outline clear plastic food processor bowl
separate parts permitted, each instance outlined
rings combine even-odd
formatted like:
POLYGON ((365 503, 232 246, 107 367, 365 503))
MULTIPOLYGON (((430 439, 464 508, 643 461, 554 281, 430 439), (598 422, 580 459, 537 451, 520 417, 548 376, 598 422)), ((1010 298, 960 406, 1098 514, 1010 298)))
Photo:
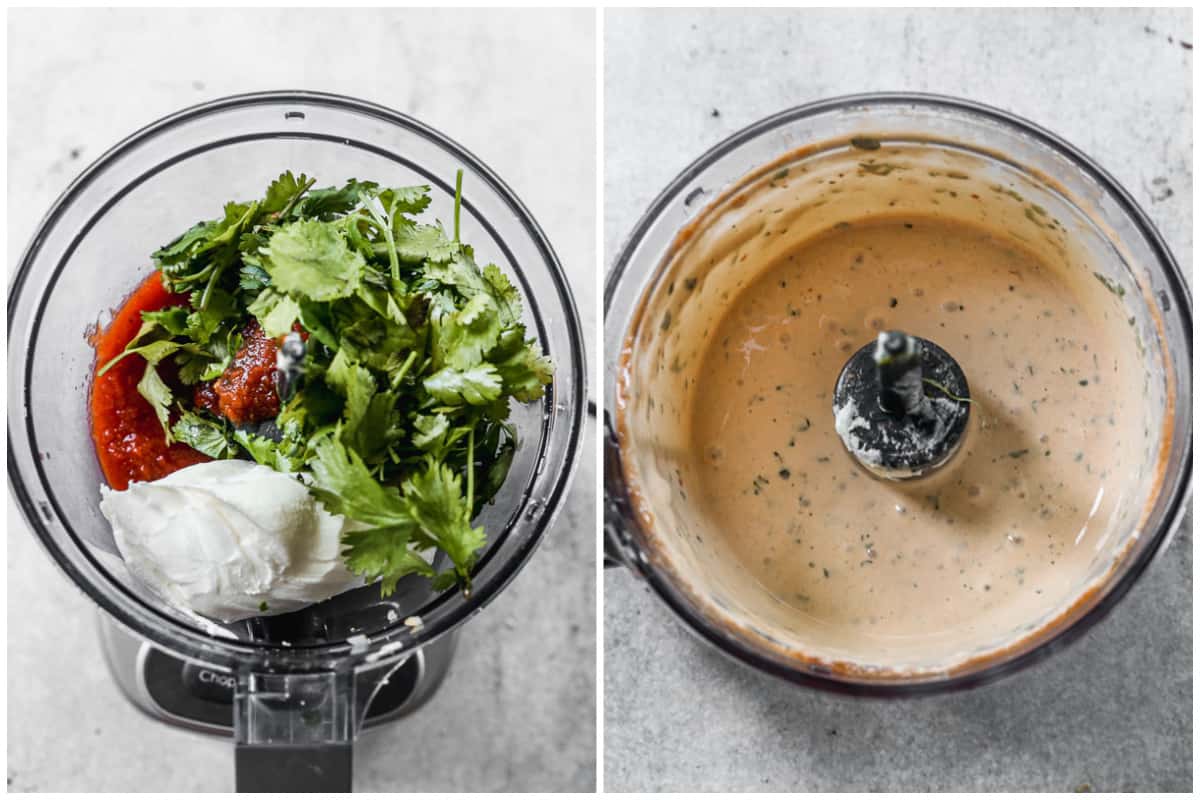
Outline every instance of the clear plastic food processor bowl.
POLYGON ((1089 158, 1055 135, 1004 112, 962 100, 925 95, 877 94, 833 99, 781 112, 736 134, 690 164, 657 198, 632 231, 609 276, 605 292, 606 526, 609 557, 636 571, 695 633, 744 662, 798 683, 844 692, 895 696, 964 688, 1013 672, 1076 638, 1118 601, 1161 549, 1184 515, 1190 486, 1192 441, 1191 298, 1183 276, 1158 232, 1124 189, 1089 158), (1063 263, 1086 264, 1088 283, 1111 305, 1129 342, 1137 344, 1131 371, 1144 386, 1142 425, 1129 453, 1142 466, 1123 490, 1130 500, 1089 566, 1085 584, 1062 587, 1062 602, 1044 618, 1021 620, 1009 639, 985 642, 947 660, 938 652, 912 665, 854 663, 817 652, 808 633, 711 542, 684 489, 689 443, 682 425, 689 396, 699 396, 694 353, 708 325, 724 309, 733 279, 749 284, 755 278, 714 258, 688 261, 694 241, 739 244, 756 231, 752 219, 740 227, 757 187, 790 175, 792 179, 779 209, 788 241, 881 213, 897 203, 904 212, 938 217, 979 214, 978 205, 1033 246, 1083 255, 1063 263), (858 168, 877 151, 899 159, 896 170, 858 168), (1049 231, 1042 218, 1056 220, 1057 230, 1049 231))
POLYGON ((181 657, 230 669, 237 675, 234 714, 238 753, 300 752, 299 765, 318 762, 322 748, 349 748, 369 699, 355 689, 355 670, 401 659, 454 629, 489 602, 516 574, 551 524, 576 463, 585 409, 583 337, 566 276, 542 231, 515 195, 486 165, 442 134, 386 108, 343 97, 299 91, 236 96, 188 109, 146 127, 111 149, 74 181, 42 221, 15 273, 9 296, 9 468, 11 488, 29 524, 61 569, 106 612, 134 633, 181 657), (493 261, 517 281, 525 300, 525 323, 555 364, 555 379, 540 403, 512 407, 519 444, 507 483, 476 521, 487 529, 489 543, 475 570, 472 594, 432 593, 425 579, 404 579, 394 595, 381 601, 378 587, 366 587, 292 614, 221 626, 177 612, 136 583, 112 547, 108 525, 98 508, 102 478, 89 434, 88 393, 94 357, 88 336, 153 269, 148 254, 200 219, 212 217, 230 198, 253 198, 283 170, 302 171, 328 186, 355 177, 389 185, 431 184, 434 192, 429 215, 446 222, 453 218, 454 175, 465 169, 461 228, 483 262, 493 261))

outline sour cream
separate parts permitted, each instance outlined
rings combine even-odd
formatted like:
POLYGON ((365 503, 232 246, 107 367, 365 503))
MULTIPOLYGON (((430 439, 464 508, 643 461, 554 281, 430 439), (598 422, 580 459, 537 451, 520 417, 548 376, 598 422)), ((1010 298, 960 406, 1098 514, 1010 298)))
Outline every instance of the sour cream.
POLYGON ((224 622, 291 612, 363 585, 363 579, 346 570, 341 556, 341 533, 354 522, 326 510, 297 478, 245 460, 221 460, 192 465, 153 482, 135 482, 122 492, 101 485, 101 511, 112 526, 115 540, 129 571, 168 604, 224 622))

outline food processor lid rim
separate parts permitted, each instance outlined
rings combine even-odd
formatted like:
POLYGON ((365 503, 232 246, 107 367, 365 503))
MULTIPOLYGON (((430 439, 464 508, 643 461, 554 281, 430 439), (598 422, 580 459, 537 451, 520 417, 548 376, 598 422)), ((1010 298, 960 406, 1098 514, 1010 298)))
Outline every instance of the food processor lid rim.
MULTIPOLYGON (((162 131, 216 112, 270 103, 300 102, 359 112, 410 129, 464 160, 498 190, 498 194, 508 203, 544 253, 556 276, 560 296, 574 309, 573 294, 562 270, 561 264, 539 224, 513 190, 481 160, 454 139, 408 115, 376 103, 336 93, 302 90, 267 90, 229 95, 189 106, 144 125, 109 148, 79 173, 58 196, 36 226, 35 232, 18 260, 18 267, 9 286, 7 331, 11 333, 15 302, 28 272, 28 263, 41 247, 41 234, 55 222, 70 198, 90 184, 105 165, 128 150, 162 131)), ((582 337, 579 325, 575 324, 572 332, 582 337)))
MULTIPOLYGON (((526 562, 557 515, 557 507, 575 472, 584 423, 584 398, 586 394, 586 364, 581 325, 571 289, 561 263, 540 226, 514 192, 487 165, 455 141, 427 125, 383 106, 337 94, 299 90, 258 92, 233 95, 189 107, 144 126, 106 151, 79 174, 50 206, 23 253, 10 288, 8 329, 10 340, 16 303, 46 234, 73 200, 114 160, 150 138, 188 121, 222 111, 265 104, 304 103, 323 105, 342 111, 360 112, 406 128, 436 144, 480 175, 515 214, 548 267, 564 310, 569 353, 579 367, 571 377, 577 402, 572 405, 563 457, 565 465, 541 506, 544 510, 530 534, 489 581, 484 592, 476 591, 443 619, 415 634, 399 622, 384 631, 377 644, 396 640, 397 636, 412 636, 412 647, 427 643, 454 628, 497 596, 526 562)), ((357 655, 349 642, 292 647, 214 638, 135 599, 135 608, 165 620, 194 650, 194 654, 212 659, 213 641, 223 649, 243 655, 268 656, 281 667, 289 661, 352 658, 357 655)), ((24 515, 52 557, 84 592, 115 618, 149 638, 156 638, 143 624, 102 593, 93 590, 91 582, 48 536, 42 534, 34 503, 20 475, 10 437, 8 460, 11 488, 24 515)), ((420 610, 427 613, 446 604, 450 593, 444 592, 420 610)), ((555 407, 554 383, 543 398, 543 406, 555 407)), ((536 461, 544 461, 548 438, 543 436, 536 461)), ((82 546, 79 551, 102 573, 108 574, 82 546)), ((516 519, 528 503, 530 491, 523 494, 516 519)), ((491 549, 476 568, 484 567, 496 551, 491 549)), ((549 415, 542 421, 542 431, 549 429, 549 415)), ((187 649, 177 642, 171 644, 176 651, 187 649)), ((67 533, 78 543, 78 537, 67 527, 67 533)), ((543 467, 535 468, 535 479, 543 467)))
MULTIPOLYGON (((842 694, 894 698, 945 693, 985 685, 1034 664, 1078 639, 1114 607, 1150 564, 1183 516, 1192 474, 1191 418, 1188 414, 1185 442, 1178 478, 1168 492, 1161 525, 1140 555, 1092 606, 1051 637, 1029 644, 1022 650, 974 672, 893 682, 868 683, 850 676, 804 670, 795 663, 768 656, 733 635, 708 625, 702 613, 647 559, 635 541, 623 541, 621 549, 632 545, 636 570, 691 632, 713 645, 724 654, 789 682, 842 694)), ((607 336, 615 293, 639 245, 664 211, 700 171, 743 144, 788 122, 855 106, 884 105, 921 105, 974 113, 1009 125, 1067 156, 1102 185, 1132 219, 1156 255, 1175 300, 1174 309, 1181 317, 1189 364, 1192 356, 1191 295, 1178 265, 1156 226, 1115 178, 1086 155, 1055 134, 1017 115, 986 105, 949 96, 928 93, 884 92, 841 96, 786 109, 756 122, 726 138, 686 166, 654 199, 624 241, 605 282, 604 303, 607 336)), ((606 411, 606 448, 619 448, 619 439, 606 411)), ((607 394, 614 376, 606 370, 607 394)))
POLYGON ((633 252, 665 208, 701 170, 743 144, 784 124, 828 112, 861 106, 882 105, 892 106, 913 105, 970 112, 1008 125, 1036 139, 1067 156, 1095 178, 1128 212, 1156 252, 1171 289, 1182 302, 1175 303, 1185 323, 1189 356, 1192 348, 1191 323, 1191 294, 1181 270, 1157 228, 1140 206, 1115 178, 1095 161, 1060 136, 1020 116, 996 107, 948 95, 913 92, 876 92, 837 96, 785 109, 748 125, 716 144, 686 166, 652 201, 623 242, 605 282, 604 311, 608 312, 620 280, 627 268, 633 252))

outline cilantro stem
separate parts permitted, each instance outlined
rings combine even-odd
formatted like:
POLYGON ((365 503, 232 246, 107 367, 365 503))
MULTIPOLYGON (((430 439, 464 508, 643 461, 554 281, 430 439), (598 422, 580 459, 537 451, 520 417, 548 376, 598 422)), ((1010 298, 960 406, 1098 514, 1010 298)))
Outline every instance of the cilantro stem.
POLYGON ((468 436, 467 482, 467 506, 473 516, 474 510, 473 499, 474 477, 475 464, 474 461, 474 448, 475 428, 473 423, 468 436))
POLYGON ((278 219, 282 220, 286 219, 296 204, 302 197, 316 182, 316 178, 309 178, 300 188, 300 190, 291 198, 283 209, 279 212, 278 219))
POLYGON ((418 355, 416 350, 412 350, 400 369, 392 379, 391 384, 392 389, 397 389, 402 381, 406 376, 408 372, 418 355))
POLYGON ((389 259, 391 276, 394 281, 400 281, 399 265, 392 225, 390 210, 386 209, 387 218, 382 217, 370 202, 364 205, 364 209, 383 235, 386 245, 389 259))
POLYGON ((211 296, 212 291, 216 283, 222 272, 222 269, 214 269, 210 275, 203 292, 198 306, 199 310, 206 310, 211 296))
POLYGON ((222 259, 219 254, 213 258, 208 268, 210 272, 198 306, 198 310, 207 310, 213 289, 226 268, 233 263, 234 259, 238 254, 239 237, 247 224, 253 221, 258 210, 259 204, 256 200, 251 204, 238 221, 210 242, 210 247, 220 245, 222 254, 229 254, 234 257, 222 259))
POLYGON ((463 171, 460 167, 456 174, 456 185, 454 215, 454 240, 456 244, 460 241, 460 215, 462 192, 463 171))
POLYGON ((973 402, 970 398, 962 397, 955 394, 942 384, 930 378, 922 378, 923 382, 927 383, 940 391, 951 399, 956 401, 969 403, 973 402))

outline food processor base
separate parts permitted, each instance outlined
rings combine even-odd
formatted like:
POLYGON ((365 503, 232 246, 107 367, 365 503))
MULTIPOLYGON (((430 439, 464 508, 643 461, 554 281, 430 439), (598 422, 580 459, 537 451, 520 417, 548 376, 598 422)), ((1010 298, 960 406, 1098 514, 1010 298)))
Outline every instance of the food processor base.
MULTIPOLYGON (((98 623, 102 648, 111 673, 123 692, 137 708, 156 720, 195 731, 224 736, 233 736, 233 697, 235 678, 227 669, 179 658, 134 635, 100 611, 98 623)), ((448 671, 458 635, 452 631, 419 650, 395 660, 382 661, 358 672, 358 692, 370 697, 360 731, 396 721, 414 712, 433 696, 448 671)))

